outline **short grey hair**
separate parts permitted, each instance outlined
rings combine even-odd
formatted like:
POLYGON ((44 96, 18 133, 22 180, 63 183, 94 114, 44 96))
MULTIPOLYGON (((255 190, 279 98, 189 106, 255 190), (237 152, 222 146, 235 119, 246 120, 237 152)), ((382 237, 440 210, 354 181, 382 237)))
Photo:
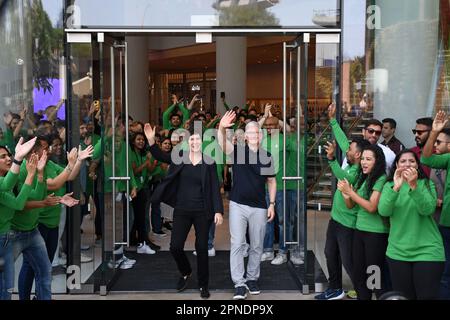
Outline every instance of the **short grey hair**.
POLYGON ((262 133, 262 129, 260 127, 259 123, 255 121, 250 121, 250 122, 246 124, 245 128, 245 132, 247 132, 250 127, 254 127, 258 128, 259 133, 262 133))

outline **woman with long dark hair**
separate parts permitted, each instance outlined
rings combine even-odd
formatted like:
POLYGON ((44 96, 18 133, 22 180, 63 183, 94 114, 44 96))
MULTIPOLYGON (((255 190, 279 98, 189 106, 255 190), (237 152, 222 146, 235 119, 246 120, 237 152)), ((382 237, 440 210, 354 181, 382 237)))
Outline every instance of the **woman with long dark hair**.
POLYGON ((129 162, 134 174, 137 186, 137 194, 132 203, 134 215, 134 221, 132 229, 137 231, 138 237, 138 241, 137 254, 155 254, 155 251, 149 247, 148 243, 146 243, 147 236, 146 227, 146 204, 148 200, 147 197, 147 187, 150 165, 150 160, 145 151, 146 143, 145 134, 138 132, 131 137, 130 142, 129 162))
POLYGON ((442 238, 433 216, 437 202, 436 190, 433 181, 429 180, 423 170, 416 154, 410 150, 403 150, 396 157, 391 175, 383 189, 379 204, 379 214, 390 219, 390 231, 388 245, 386 253, 394 291, 399 292, 408 299, 437 299, 439 295, 440 280, 444 267, 445 256, 442 238))
POLYGON ((177 287, 177 291, 182 291, 186 288, 188 280, 192 272, 191 266, 184 250, 184 244, 192 225, 194 225, 196 235, 195 246, 197 254, 197 265, 198 281, 201 298, 209 298, 210 294, 208 287, 209 278, 208 245, 208 232, 212 222, 219 226, 223 221, 223 205, 220 193, 216 170, 216 165, 213 160, 202 153, 202 142, 200 134, 191 130, 191 134, 188 140, 188 150, 169 154, 162 151, 155 143, 155 130, 148 123, 143 127, 150 146, 150 151, 155 159, 170 164, 167 176, 154 191, 151 200, 153 202, 164 202, 171 206, 175 209, 171 239, 170 250, 176 262, 181 275, 177 287))
MULTIPOLYGON (((162 217, 162 211, 160 203, 153 202, 151 205, 151 225, 153 234, 159 237, 165 237, 166 235, 162 229, 163 225, 168 229, 167 228, 171 229, 170 223, 166 222, 163 224, 162 217)), ((151 166, 152 168, 150 174, 151 175, 150 188, 152 192, 156 189, 160 182, 164 179, 167 174, 168 170, 168 164, 157 160, 152 156, 150 160, 151 166)), ((161 140, 160 147, 163 152, 170 155, 172 149, 172 145, 169 137, 162 137, 161 140)))
POLYGON ((378 205, 382 190, 386 180, 386 163, 384 154, 382 149, 376 145, 371 145, 364 148, 361 157, 361 171, 360 176, 355 185, 355 191, 352 187, 346 180, 339 181, 338 188, 342 193, 348 208, 352 208, 357 204, 357 214, 356 229, 354 233, 353 248, 352 252, 353 260, 353 275, 358 298, 361 300, 371 300, 373 290, 375 291, 377 298, 385 292, 384 277, 385 256, 389 231, 389 227, 385 220, 378 213, 378 205), (377 271, 381 278, 381 283, 377 283, 373 288, 369 288, 367 283, 368 273, 372 274, 377 271), (369 265, 371 267, 375 266, 378 269, 368 269, 369 265))

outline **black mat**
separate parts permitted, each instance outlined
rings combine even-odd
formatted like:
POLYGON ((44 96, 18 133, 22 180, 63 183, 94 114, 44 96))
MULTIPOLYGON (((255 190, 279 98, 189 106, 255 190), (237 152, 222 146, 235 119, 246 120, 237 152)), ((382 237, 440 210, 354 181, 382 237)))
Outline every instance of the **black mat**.
MULTIPOLYGON (((153 255, 145 255, 127 252, 127 257, 138 260, 132 269, 122 270, 120 276, 114 284, 110 291, 163 291, 174 292, 179 275, 175 262, 169 251, 160 251, 153 255)), ((269 261, 261 262, 261 273, 259 281, 260 289, 272 291, 300 290, 293 276, 289 270, 287 264, 283 264, 278 266, 272 265, 269 261)), ((210 267, 210 290, 233 290, 233 285, 230 274, 229 263, 229 251, 216 251, 216 256, 209 259, 210 267)), ((196 264, 196 258, 190 250, 187 254, 193 269, 193 275, 188 285, 187 289, 197 289, 196 264)))

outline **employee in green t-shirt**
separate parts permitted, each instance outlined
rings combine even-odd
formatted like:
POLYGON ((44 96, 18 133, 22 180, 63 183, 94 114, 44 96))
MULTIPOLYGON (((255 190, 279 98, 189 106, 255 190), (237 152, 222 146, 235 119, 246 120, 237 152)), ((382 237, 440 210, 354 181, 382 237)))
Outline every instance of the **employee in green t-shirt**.
MULTIPOLYGON (((35 208, 29 212, 25 212, 21 214, 16 214, 13 220, 13 229, 25 232, 31 230, 38 229, 45 243, 48 258, 50 263, 53 261, 59 238, 59 228, 61 209, 61 203, 71 207, 79 203, 78 201, 71 197, 71 194, 65 194, 65 182, 74 180, 78 174, 85 159, 92 156, 93 148, 94 147, 90 146, 83 151, 73 148, 67 156, 68 165, 64 168, 50 160, 46 162, 44 170, 44 176, 46 180, 47 188, 44 197, 53 194, 60 198, 60 204, 53 206, 45 206, 41 208, 35 208)), ((31 292, 34 278, 37 274, 32 266, 32 261, 25 255, 23 261, 21 272, 21 281, 19 281, 19 299, 26 300, 30 299, 31 292)), ((49 151, 49 137, 43 136, 39 136, 34 151, 41 157, 49 151)), ((26 174, 22 166, 19 178, 19 184, 23 181, 26 174)))
POLYGON ((355 191, 347 180, 340 180, 338 183, 338 188, 342 193, 348 208, 357 207, 356 229, 354 233, 353 246, 353 274, 358 300, 371 300, 373 290, 378 298, 385 292, 386 288, 384 272, 385 268, 385 258, 389 229, 386 219, 382 218, 378 213, 378 205, 382 190, 386 180, 385 172, 386 168, 386 161, 382 149, 376 145, 370 145, 363 149, 361 160, 361 174, 355 185, 355 191), (381 280, 381 287, 369 288, 367 285, 368 275, 367 271, 369 266, 377 266, 381 280))
POLYGON ((440 170, 441 174, 441 178, 445 181, 445 187, 443 193, 443 200, 437 204, 441 206, 441 214, 439 224, 439 229, 443 239, 446 259, 445 266, 441 281, 440 298, 443 299, 450 300, 450 129, 445 127, 448 122, 448 118, 445 112, 439 111, 434 119, 429 137, 422 151, 421 163, 435 169, 440 170), (436 154, 433 154, 433 146, 435 146, 436 154), (446 169, 446 174, 444 173, 446 169))
MULTIPOLYGON (((14 265, 13 248, 12 244, 14 240, 14 234, 11 230, 11 222, 16 210, 22 210, 24 207, 29 196, 32 191, 32 184, 36 172, 38 161, 38 156, 33 153, 27 165, 27 174, 24 185, 18 193, 17 189, 4 191, 0 192, 0 259, 3 263, 0 272, 0 300, 10 300, 12 291, 14 288, 14 265)), ((6 147, 0 145, 0 176, 4 177, 11 167, 12 163, 12 156, 6 147)))
MULTIPOLYGON (((161 204, 155 202, 150 204, 151 208, 151 226, 153 234, 159 237, 164 237, 168 235, 162 230, 163 225, 167 230, 172 230, 172 227, 169 221, 162 221, 162 213, 161 204)), ((162 180, 166 177, 169 166, 168 164, 157 160, 152 156, 150 160, 151 167, 149 170, 150 179, 149 184, 150 191, 153 192, 162 180)), ((162 137, 160 145, 161 150, 165 153, 170 154, 172 150, 172 145, 170 137, 162 137)))
POLYGON ((443 241, 433 217, 437 202, 435 184, 428 179, 420 164, 419 160, 416 154, 410 150, 402 150, 396 157, 393 168, 393 173, 383 189, 378 208, 380 216, 389 217, 390 225, 390 231, 388 245, 386 254, 393 286, 393 290, 399 292, 409 300, 430 300, 439 298, 439 287, 445 259, 443 241))
POLYGON ((149 174, 150 164, 150 160, 145 151, 146 139, 144 134, 140 132, 136 132, 130 139, 129 160, 129 164, 133 171, 136 180, 137 188, 137 194, 132 203, 134 215, 134 221, 132 229, 137 231, 138 237, 138 241, 137 254, 155 254, 156 252, 148 246, 147 240, 146 223, 146 206, 148 199, 147 185, 149 174))
MULTIPOLYGON (((329 288, 314 298, 320 300, 336 300, 344 298, 345 294, 343 289, 342 280, 342 265, 351 279, 354 288, 352 254, 354 233, 356 225, 357 211, 357 207, 349 208, 347 207, 343 196, 340 190, 336 190, 333 200, 331 215, 326 234, 325 254, 329 277, 328 276, 329 288)), ((335 157, 335 143, 328 142, 325 147, 329 164, 333 174, 337 179, 342 180, 346 179, 351 185, 355 185, 360 176, 360 163, 363 149, 371 144, 368 141, 361 138, 356 138, 349 144, 345 141, 344 148, 348 146, 348 150, 342 149, 345 151, 348 162, 348 166, 342 169, 335 157)), ((341 144, 338 145, 342 148, 341 144)))

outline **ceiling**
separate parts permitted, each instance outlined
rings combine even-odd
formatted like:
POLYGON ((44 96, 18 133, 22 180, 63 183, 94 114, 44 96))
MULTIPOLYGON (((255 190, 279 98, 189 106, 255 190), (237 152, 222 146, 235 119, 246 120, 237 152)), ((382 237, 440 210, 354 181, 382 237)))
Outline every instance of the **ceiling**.
MULTIPOLYGON (((191 72, 214 71, 216 63, 216 47, 214 41, 213 43, 193 45, 163 50, 149 50, 149 66, 150 72, 191 72)), ((247 65, 268 64, 280 63, 282 59, 283 42, 295 39, 293 36, 258 36, 253 37, 247 37, 247 65)))

